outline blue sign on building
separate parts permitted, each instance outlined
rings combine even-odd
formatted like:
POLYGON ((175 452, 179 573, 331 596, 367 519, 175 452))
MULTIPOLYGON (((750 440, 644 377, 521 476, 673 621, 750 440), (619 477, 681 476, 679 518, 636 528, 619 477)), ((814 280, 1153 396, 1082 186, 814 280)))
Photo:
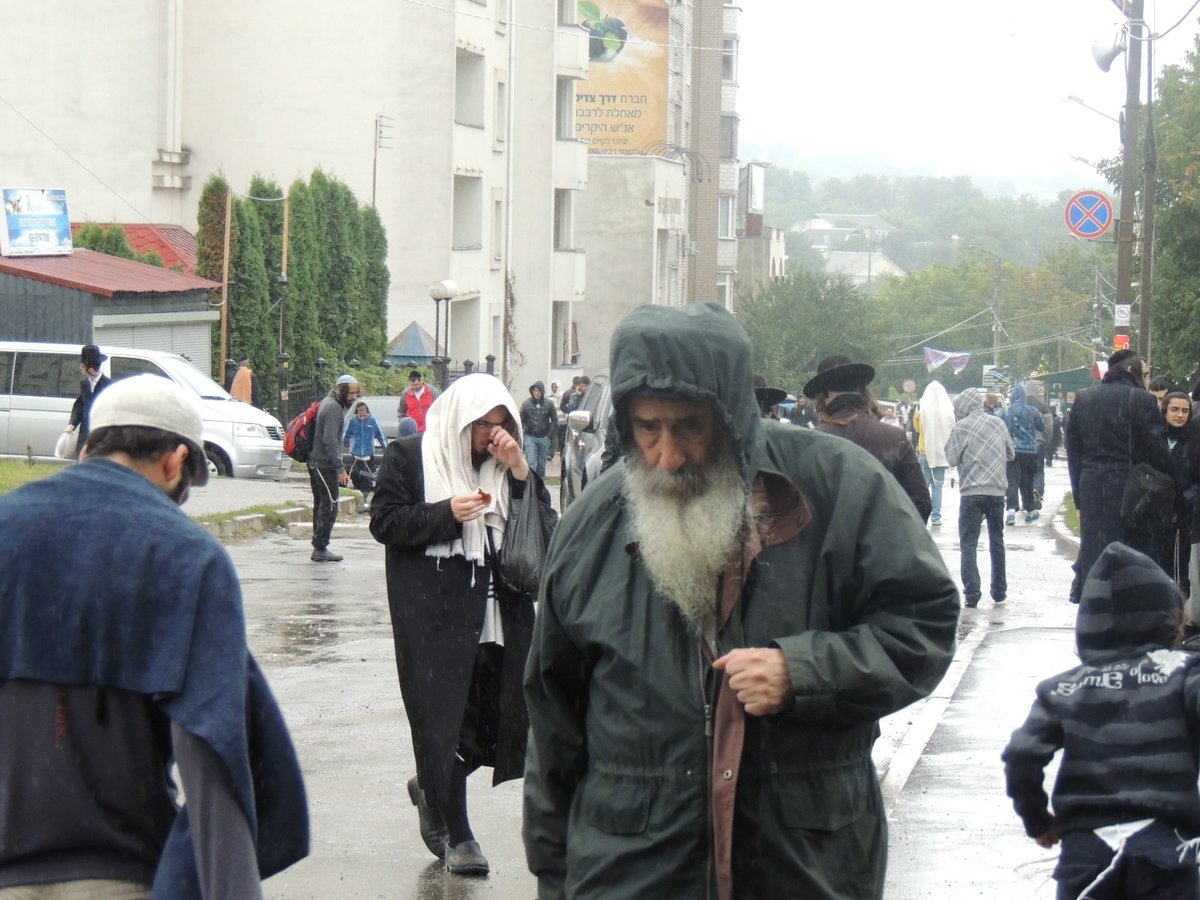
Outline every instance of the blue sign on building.
POLYGON ((65 189, 6 188, 2 190, 4 214, 4 222, 0 232, 0 255, 11 257, 24 256, 69 255, 72 251, 72 238, 65 189))

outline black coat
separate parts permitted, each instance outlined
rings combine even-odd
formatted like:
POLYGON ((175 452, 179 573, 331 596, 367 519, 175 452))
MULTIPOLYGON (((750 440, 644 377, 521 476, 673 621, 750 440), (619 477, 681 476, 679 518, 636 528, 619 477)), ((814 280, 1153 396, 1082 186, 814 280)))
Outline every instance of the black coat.
POLYGON ((82 378, 80 384, 80 393, 73 405, 69 423, 76 426, 77 436, 77 453, 82 450, 85 445, 90 428, 90 410, 95 399, 102 390, 112 383, 112 379, 105 375, 101 374, 93 391, 90 380, 86 377, 82 378))
POLYGON ((878 459, 900 484, 913 503, 922 519, 927 522, 932 510, 931 498, 914 449, 903 429, 885 424, 874 418, 870 413, 862 411, 844 425, 823 422, 815 430, 845 438, 861 446, 878 459))
POLYGON ((1120 508, 1126 480, 1132 465, 1145 461, 1158 470, 1176 475, 1166 442, 1164 422, 1155 397, 1143 388, 1119 377, 1078 393, 1067 426, 1068 465, 1073 497, 1081 515, 1081 543, 1077 569, 1081 578, 1086 578, 1092 565, 1110 542, 1119 541, 1147 553, 1154 554, 1154 536, 1147 534, 1131 534, 1121 525, 1120 508))
MULTIPOLYGON (((424 435, 420 434, 389 443, 383 457, 371 506, 371 532, 386 548, 386 577, 400 687, 412 733, 419 782, 434 800, 448 795, 453 761, 482 629, 487 598, 488 572, 461 557, 439 559, 423 555, 427 546, 460 538, 461 526, 454 520, 450 500, 425 503, 421 448, 424 435)), ((530 645, 534 616, 533 606, 504 593, 498 586, 504 641, 501 682, 498 697, 498 738, 494 758, 484 761, 494 767, 493 784, 522 777, 528 721, 522 690, 523 669, 530 645)), ((513 496, 521 496, 526 488, 536 489, 549 516, 555 517, 544 484, 531 472, 527 483, 508 476, 513 496)))

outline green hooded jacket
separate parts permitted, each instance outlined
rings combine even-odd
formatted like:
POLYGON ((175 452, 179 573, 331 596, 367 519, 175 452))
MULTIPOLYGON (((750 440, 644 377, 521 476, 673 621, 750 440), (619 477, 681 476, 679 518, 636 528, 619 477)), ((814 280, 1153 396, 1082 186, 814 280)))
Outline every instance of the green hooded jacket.
POLYGON ((772 501, 761 517, 762 537, 747 554, 735 603, 718 636, 720 654, 737 647, 779 647, 786 657, 794 698, 791 708, 772 716, 748 716, 666 599, 657 594, 636 551, 629 513, 622 500, 623 462, 590 484, 560 523, 549 550, 525 686, 531 726, 525 785, 524 840, 541 898, 682 897, 876 898, 882 895, 887 840, 881 798, 870 754, 880 719, 931 692, 952 660, 959 606, 956 588, 910 500, 878 461, 851 442, 761 419, 753 393, 749 340, 734 318, 716 305, 686 308, 642 307, 627 317, 614 334, 611 372, 616 420, 628 449, 628 397, 640 387, 668 390, 714 404, 735 440, 746 479, 772 501))

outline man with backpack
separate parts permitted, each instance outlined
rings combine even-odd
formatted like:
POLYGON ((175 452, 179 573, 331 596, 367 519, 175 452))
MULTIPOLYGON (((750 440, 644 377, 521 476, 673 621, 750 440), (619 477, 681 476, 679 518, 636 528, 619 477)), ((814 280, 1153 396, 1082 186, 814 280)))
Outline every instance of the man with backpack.
POLYGON ((318 406, 312 429, 312 444, 307 463, 314 500, 313 513, 312 560, 318 562, 336 562, 344 559, 341 555, 331 552, 328 547, 333 527, 338 515, 339 486, 349 485, 349 473, 342 462, 342 442, 344 411, 354 403, 360 392, 358 381, 350 374, 343 374, 337 380, 334 387, 318 406))
POLYGON ((1026 402, 1026 392, 1023 386, 1017 384, 1012 390, 1009 409, 1003 414, 1015 449, 1016 460, 1009 465, 1008 480, 1006 525, 1014 525, 1018 507, 1025 510, 1025 523, 1030 524, 1040 517, 1040 502, 1034 498, 1034 485, 1038 456, 1038 435, 1045 428, 1041 414, 1026 402))

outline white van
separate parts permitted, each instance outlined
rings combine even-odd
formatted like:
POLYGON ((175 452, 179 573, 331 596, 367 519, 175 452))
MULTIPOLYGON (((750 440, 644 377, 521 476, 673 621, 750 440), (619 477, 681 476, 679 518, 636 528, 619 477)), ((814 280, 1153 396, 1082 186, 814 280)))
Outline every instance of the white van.
MULTIPOLYGON (((162 351, 102 346, 100 351, 108 356, 101 369, 114 380, 145 372, 168 378, 196 394, 202 402, 205 449, 211 474, 238 477, 281 477, 289 471, 292 460, 283 453, 283 425, 270 414, 237 400, 212 380, 199 372, 182 356, 162 351)), ((69 422, 72 406, 80 391, 80 345, 9 341, 0 341, 0 457, 53 458, 55 443, 69 422)))

